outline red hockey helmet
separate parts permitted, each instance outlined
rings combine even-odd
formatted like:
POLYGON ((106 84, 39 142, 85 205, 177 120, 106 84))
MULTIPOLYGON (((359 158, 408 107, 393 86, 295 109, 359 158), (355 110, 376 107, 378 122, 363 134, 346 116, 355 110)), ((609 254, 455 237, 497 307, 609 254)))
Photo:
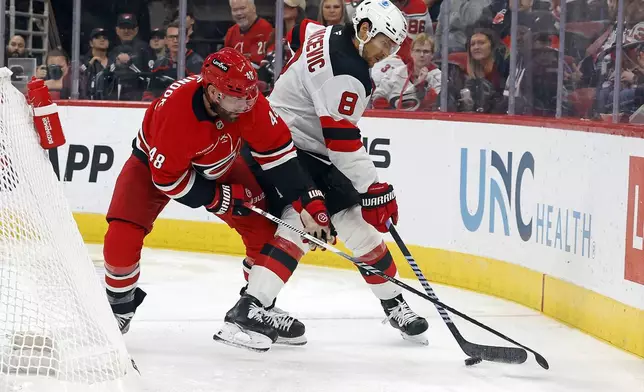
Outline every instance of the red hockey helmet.
POLYGON ((250 111, 256 103, 259 92, 257 84, 258 80, 257 72, 253 67, 250 61, 243 55, 234 49, 230 48, 224 48, 219 51, 211 54, 203 62, 201 73, 203 78, 202 83, 207 92, 208 85, 213 85, 217 91, 217 97, 214 103, 220 106, 225 110, 232 113, 244 113, 250 111))

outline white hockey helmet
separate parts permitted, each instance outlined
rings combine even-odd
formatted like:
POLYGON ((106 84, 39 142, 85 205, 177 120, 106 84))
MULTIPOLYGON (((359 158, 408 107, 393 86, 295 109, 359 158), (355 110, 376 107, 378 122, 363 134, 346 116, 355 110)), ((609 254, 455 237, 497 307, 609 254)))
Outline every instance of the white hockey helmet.
POLYGON ((392 40, 396 46, 390 55, 394 55, 398 50, 407 36, 407 23, 405 18, 401 11, 389 0, 363 0, 357 7, 353 16, 352 21, 357 39, 360 43, 359 48, 359 52, 361 56, 365 44, 379 33, 383 34, 392 40), (372 24, 366 40, 363 40, 358 36, 359 24, 366 19, 372 24))

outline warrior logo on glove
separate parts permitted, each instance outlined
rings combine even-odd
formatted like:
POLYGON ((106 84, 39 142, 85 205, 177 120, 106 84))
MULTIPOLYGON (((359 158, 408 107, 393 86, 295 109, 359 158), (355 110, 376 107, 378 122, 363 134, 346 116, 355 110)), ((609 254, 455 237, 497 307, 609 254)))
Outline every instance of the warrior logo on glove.
POLYGON ((370 224, 379 231, 384 233, 388 231, 387 223, 390 218, 394 225, 398 223, 398 208, 394 192, 392 186, 386 183, 374 183, 368 188, 367 192, 361 195, 362 216, 365 221, 370 224))

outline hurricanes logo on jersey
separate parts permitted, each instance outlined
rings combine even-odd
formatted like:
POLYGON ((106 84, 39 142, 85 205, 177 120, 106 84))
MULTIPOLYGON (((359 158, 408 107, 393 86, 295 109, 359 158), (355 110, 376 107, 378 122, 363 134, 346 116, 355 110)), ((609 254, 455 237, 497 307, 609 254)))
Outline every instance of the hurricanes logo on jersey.
POLYGON ((247 71, 246 74, 245 74, 248 80, 254 80, 254 76, 252 71, 247 71))

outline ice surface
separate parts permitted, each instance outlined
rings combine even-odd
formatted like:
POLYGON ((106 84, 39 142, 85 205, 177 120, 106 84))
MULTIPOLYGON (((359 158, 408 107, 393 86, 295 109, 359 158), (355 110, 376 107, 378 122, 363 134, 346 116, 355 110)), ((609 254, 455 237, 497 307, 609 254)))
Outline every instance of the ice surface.
MULTIPOLYGON (((275 346, 267 353, 256 353, 213 342, 212 336, 222 323, 225 313, 237 300, 243 281, 240 257, 145 249, 143 253, 140 286, 149 294, 135 317, 126 339, 127 345, 141 372, 144 390, 152 392, 259 391, 319 391, 412 392, 421 391, 444 392, 534 391, 555 392, 644 392, 644 360, 620 350, 517 304, 446 286, 433 285, 441 300, 541 353, 549 361, 551 369, 547 371, 538 366, 531 355, 524 365, 509 365, 486 362, 470 367, 463 365, 464 355, 445 326, 432 304, 410 293, 404 294, 413 309, 429 319, 429 346, 416 346, 403 340, 394 329, 381 323, 384 317, 380 305, 357 272, 313 267, 301 265, 278 297, 277 305, 295 315, 306 324, 309 343, 302 347, 275 346)), ((466 339, 476 343, 506 344, 490 334, 454 316, 456 323, 466 339)), ((94 259, 101 260, 101 247, 89 246, 94 259)), ((418 282, 408 281, 415 286, 420 289, 418 282)))

